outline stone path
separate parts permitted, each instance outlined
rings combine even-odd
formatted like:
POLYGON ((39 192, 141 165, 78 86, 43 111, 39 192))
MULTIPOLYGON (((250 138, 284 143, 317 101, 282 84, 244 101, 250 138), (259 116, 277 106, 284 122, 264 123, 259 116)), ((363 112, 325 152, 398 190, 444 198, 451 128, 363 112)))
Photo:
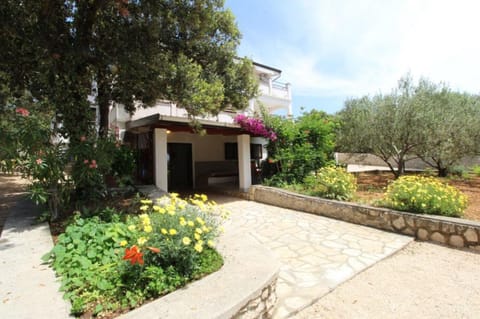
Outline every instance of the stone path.
POLYGON ((225 226, 225 231, 246 232, 251 234, 261 243, 273 251, 282 264, 277 285, 277 294, 278 300, 274 318, 285 318, 297 312, 310 305, 339 285, 358 273, 399 250, 411 242, 413 238, 309 214, 254 202, 228 197, 212 195, 211 199, 223 204, 231 213, 231 217, 225 226))

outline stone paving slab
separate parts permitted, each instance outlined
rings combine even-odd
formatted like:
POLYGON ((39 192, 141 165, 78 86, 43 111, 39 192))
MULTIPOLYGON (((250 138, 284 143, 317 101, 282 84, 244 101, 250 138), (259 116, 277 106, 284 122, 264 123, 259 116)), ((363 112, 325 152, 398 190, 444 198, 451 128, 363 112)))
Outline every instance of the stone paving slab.
POLYGON ((63 293, 59 292, 60 284, 56 280, 53 270, 46 265, 42 264, 41 257, 54 247, 50 232, 48 223, 34 224, 39 211, 29 200, 20 200, 9 208, 10 213, 0 238, 0 318, 7 318, 24 319, 39 318, 60 319, 69 318, 70 306, 62 297, 63 293))
POLYGON ((212 195, 212 199, 219 203, 223 203, 224 207, 231 211, 231 217, 225 226, 226 233, 232 231, 250 233, 262 244, 271 250, 281 263, 277 289, 278 302, 274 314, 274 318, 285 318, 297 312, 310 305, 342 283, 381 260, 401 249, 411 242, 413 238, 310 214, 225 196, 212 195))

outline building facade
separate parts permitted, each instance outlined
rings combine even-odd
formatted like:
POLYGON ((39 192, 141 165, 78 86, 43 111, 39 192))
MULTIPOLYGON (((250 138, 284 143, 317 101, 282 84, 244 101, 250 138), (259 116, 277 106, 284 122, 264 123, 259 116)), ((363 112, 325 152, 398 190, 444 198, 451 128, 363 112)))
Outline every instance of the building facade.
POLYGON ((124 142, 129 144, 135 149, 138 163, 136 178, 138 184, 155 184, 157 188, 166 191, 181 191, 224 183, 235 184, 241 191, 246 191, 257 178, 260 162, 267 157, 265 146, 267 142, 265 138, 252 136, 233 121, 238 114, 253 116, 263 106, 268 112, 291 116, 292 112, 290 84, 280 83, 281 70, 254 62, 255 73, 259 81, 259 97, 251 100, 244 110, 224 110, 217 115, 198 119, 206 134, 201 135, 193 131, 189 124, 190 120, 186 110, 168 101, 160 101, 153 107, 138 110, 132 115, 127 114, 122 107, 114 106, 110 109, 109 119, 110 125, 124 142))

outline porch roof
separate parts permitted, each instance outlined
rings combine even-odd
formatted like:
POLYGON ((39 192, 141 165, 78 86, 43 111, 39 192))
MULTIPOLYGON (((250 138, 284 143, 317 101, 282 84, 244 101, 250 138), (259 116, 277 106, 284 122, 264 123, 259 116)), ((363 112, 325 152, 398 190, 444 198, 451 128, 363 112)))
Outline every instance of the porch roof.
MULTIPOLYGON (((194 129, 190 125, 191 119, 183 117, 168 116, 158 113, 136 120, 127 122, 126 127, 127 131, 137 132, 141 132, 155 128, 163 128, 175 132, 187 132, 194 133, 194 129)), ((201 124, 202 128, 206 130, 208 134, 235 135, 246 134, 252 135, 250 133, 244 130, 237 123, 230 123, 201 119, 197 119, 197 122, 201 124)))

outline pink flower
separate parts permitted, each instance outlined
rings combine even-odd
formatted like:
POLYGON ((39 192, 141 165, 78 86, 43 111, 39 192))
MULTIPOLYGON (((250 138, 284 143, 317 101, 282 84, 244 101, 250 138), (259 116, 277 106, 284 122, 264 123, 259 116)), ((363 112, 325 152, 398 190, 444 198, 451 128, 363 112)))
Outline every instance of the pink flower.
POLYGON ((36 159, 36 164, 39 165, 43 163, 42 159, 41 158, 37 158, 39 159, 36 159))
POLYGON ((90 163, 89 167, 95 169, 93 168, 97 168, 97 164, 95 160, 91 160, 91 165, 90 163))
POLYGON ((30 116, 29 115, 29 111, 26 109, 22 107, 16 109, 16 113, 24 117, 30 116))
POLYGON ((83 162, 85 163, 83 164, 88 164, 89 162, 88 158, 87 160, 86 158, 83 162))
POLYGON ((86 141, 86 137, 85 136, 81 136, 80 139, 81 142, 85 142, 86 141))

